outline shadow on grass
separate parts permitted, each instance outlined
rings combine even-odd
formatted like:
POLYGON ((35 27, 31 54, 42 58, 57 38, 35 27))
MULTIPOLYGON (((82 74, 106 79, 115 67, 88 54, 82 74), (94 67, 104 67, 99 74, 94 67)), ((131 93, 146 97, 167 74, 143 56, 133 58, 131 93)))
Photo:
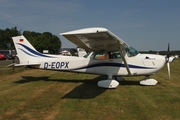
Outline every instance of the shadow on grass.
MULTIPOLYGON (((120 86, 124 86, 128 85, 127 86, 131 85, 134 86, 132 85, 138 86, 143 86, 147 87, 150 86, 154 86, 152 85, 141 85, 140 82, 140 81, 144 79, 140 79, 139 81, 135 81, 131 80, 120 81, 119 84, 120 86)), ((159 82, 158 81, 157 85, 162 85, 160 86, 166 87, 163 83, 159 82)))
POLYGON ((82 80, 84 81, 83 84, 82 84, 78 86, 62 97, 62 99, 70 98, 71 99, 75 99, 79 98, 84 99, 91 99, 96 97, 100 95, 106 91, 108 89, 98 87, 97 82, 100 80, 105 79, 104 76, 99 76, 94 79, 92 80, 84 80, 86 81, 82 80))
POLYGON ((119 84, 122 85, 139 85, 140 87, 140 82, 138 81, 126 80, 124 81, 120 81, 119 84))
POLYGON ((13 83, 15 83, 22 84, 31 82, 42 81, 51 81, 51 78, 50 80, 48 76, 37 77, 29 76, 21 76, 23 79, 20 80, 13 83))
POLYGON ((68 80, 58 79, 51 79, 47 76, 39 77, 26 76, 22 76, 23 79, 20 80, 13 83, 22 84, 28 83, 30 82, 43 81, 50 82, 54 81, 56 82, 73 83, 83 83, 73 89, 68 93, 63 96, 62 99, 68 99, 66 98, 73 99, 91 99, 96 97, 106 91, 108 89, 101 88, 97 86, 97 83, 99 80, 106 79, 106 76, 99 76, 93 79, 87 79, 81 80, 71 79, 73 80, 69 79, 68 80))
MULTIPOLYGON (((107 89, 98 87, 97 84, 98 81, 101 80, 108 78, 105 76, 99 76, 93 79, 86 79, 82 80, 72 79, 51 79, 47 76, 38 77, 28 76, 22 76, 23 79, 20 80, 13 83, 23 84, 31 82, 42 81, 50 82, 55 81, 53 82, 75 83, 83 83, 73 89, 68 93, 61 98, 64 99, 68 98, 72 99, 91 99, 96 97, 104 92, 109 89, 107 89)), ((139 81, 127 80, 123 81, 119 81, 120 85, 119 87, 124 86, 134 85, 139 86, 143 86, 141 85, 140 85, 139 81)))

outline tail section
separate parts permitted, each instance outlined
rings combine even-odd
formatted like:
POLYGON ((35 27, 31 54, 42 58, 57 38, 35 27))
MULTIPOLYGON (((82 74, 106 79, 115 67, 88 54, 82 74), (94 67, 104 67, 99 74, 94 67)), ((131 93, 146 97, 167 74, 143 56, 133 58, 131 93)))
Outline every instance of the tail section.
POLYGON ((39 56, 42 54, 38 52, 27 40, 23 35, 20 36, 12 37, 17 53, 17 57, 19 58, 20 64, 15 65, 17 66, 26 65, 37 65, 39 64, 38 60, 39 62, 38 58, 39 60, 38 56, 39 56))

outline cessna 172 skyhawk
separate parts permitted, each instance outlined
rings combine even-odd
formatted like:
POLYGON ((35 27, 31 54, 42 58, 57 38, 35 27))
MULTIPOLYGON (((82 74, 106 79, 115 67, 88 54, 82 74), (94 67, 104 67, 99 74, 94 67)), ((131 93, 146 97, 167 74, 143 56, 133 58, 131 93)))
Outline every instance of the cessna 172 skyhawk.
POLYGON ((140 84, 145 85, 154 85, 158 82, 154 79, 150 79, 149 76, 156 73, 163 67, 166 62, 169 64, 169 61, 165 57, 160 55, 146 54, 141 54, 136 50, 127 44, 120 38, 115 35, 107 29, 97 27, 99 28, 88 28, 62 33, 60 34, 75 44, 79 47, 87 50, 88 51, 92 51, 91 53, 86 55, 83 57, 67 56, 53 55, 43 54, 37 51, 26 39, 23 35, 14 37, 12 37, 15 47, 17 51, 17 56, 21 62, 18 64, 14 64, 14 66, 26 66, 38 68, 40 69, 51 70, 69 71, 81 73, 89 73, 93 74, 108 75, 107 80, 102 80, 98 82, 98 87, 111 88, 115 88, 119 85, 118 78, 122 76, 145 76, 144 80, 140 81, 140 84))

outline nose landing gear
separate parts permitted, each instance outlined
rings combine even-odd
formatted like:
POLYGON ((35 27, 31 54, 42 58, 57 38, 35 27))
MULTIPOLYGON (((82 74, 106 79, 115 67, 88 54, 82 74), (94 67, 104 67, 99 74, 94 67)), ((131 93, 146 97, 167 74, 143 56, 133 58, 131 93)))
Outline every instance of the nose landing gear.
POLYGON ((149 76, 144 76, 146 77, 142 80, 140 82, 141 85, 152 86, 157 84, 159 82, 156 80, 148 77, 151 77, 148 75, 149 76))

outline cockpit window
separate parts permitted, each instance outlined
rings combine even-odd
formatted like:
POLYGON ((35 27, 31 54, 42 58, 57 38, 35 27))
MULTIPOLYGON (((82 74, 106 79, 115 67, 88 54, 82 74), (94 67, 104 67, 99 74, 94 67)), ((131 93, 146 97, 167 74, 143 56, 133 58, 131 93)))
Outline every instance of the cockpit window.
POLYGON ((92 58, 98 60, 102 60, 110 58, 109 57, 107 54, 102 52, 103 53, 93 53, 91 57, 92 58))
POLYGON ((135 56, 140 53, 135 49, 132 47, 128 48, 130 49, 126 49, 127 54, 130 58, 131 57, 135 56))
POLYGON ((120 51, 115 51, 117 52, 104 52, 94 53, 91 55, 91 59, 101 60, 110 59, 116 59, 121 58, 121 56, 119 52, 120 51))
POLYGON ((110 52, 110 59, 116 59, 121 58, 121 56, 119 52, 120 51, 115 51, 117 52, 110 52))
MULTIPOLYGON (((122 57, 119 51, 115 51, 113 52, 99 52, 91 54, 90 54, 90 58, 93 59, 98 60, 113 59, 121 59, 122 57)), ((137 55, 138 54, 140 53, 135 49, 132 47, 125 49, 125 51, 123 51, 123 54, 127 54, 128 57, 132 57, 137 55)), ((87 58, 89 55, 89 54, 88 54, 83 57, 87 58)))

